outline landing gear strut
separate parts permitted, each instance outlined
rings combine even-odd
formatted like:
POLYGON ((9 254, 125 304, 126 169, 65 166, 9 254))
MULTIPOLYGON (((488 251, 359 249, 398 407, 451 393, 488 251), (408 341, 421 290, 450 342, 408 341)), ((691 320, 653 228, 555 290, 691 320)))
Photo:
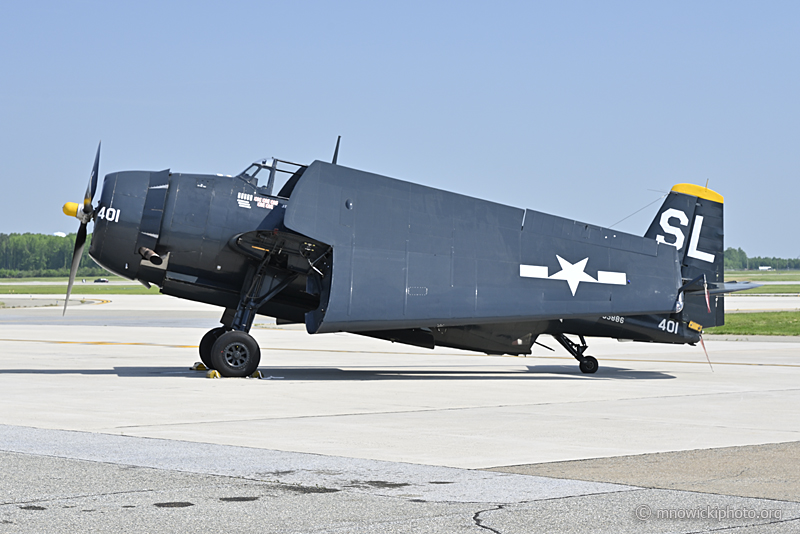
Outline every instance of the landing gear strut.
POLYGON ((563 334, 556 334, 552 336, 574 357, 580 362, 579 367, 581 371, 586 374, 593 374, 598 370, 599 366, 598 361, 593 357, 588 355, 584 356, 584 352, 588 349, 588 347, 583 336, 579 334, 579 338, 581 343, 580 346, 572 341, 563 334))

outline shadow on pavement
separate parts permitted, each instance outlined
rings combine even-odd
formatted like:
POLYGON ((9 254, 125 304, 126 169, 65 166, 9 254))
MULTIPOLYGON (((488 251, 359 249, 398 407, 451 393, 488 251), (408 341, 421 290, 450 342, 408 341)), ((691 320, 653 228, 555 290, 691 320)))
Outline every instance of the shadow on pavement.
POLYGON ((286 368, 260 367, 262 375, 276 379, 325 381, 330 380, 572 380, 595 379, 672 379, 676 377, 665 373, 653 371, 640 371, 632 369, 601 366, 595 375, 582 374, 576 365, 555 365, 529 366, 520 370, 463 370, 442 368, 432 369, 344 369, 336 368, 286 368))
MULTIPOLYGON (((673 379, 672 375, 655 371, 639 371, 633 369, 601 366, 595 375, 585 375, 579 371, 577 365, 543 365, 541 366, 528 366, 524 369, 514 370, 463 370, 442 368, 432 369, 368 369, 259 367, 263 377, 274 380, 315 381, 414 380, 540 380, 633 379, 640 380, 673 379)), ((133 366, 108 369, 12 369, 0 370, 0 375, 12 374, 65 375, 71 374, 86 375, 115 375, 121 377, 170 377, 205 378, 206 372, 192 371, 185 367, 154 367, 133 366)))

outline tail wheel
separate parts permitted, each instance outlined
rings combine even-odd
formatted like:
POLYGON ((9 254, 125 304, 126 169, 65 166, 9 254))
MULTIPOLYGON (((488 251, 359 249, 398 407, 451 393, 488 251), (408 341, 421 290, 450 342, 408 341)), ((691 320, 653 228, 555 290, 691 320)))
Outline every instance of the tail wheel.
POLYGON ((229 331, 220 335, 213 345, 211 351, 211 365, 224 377, 244 377, 253 374, 257 369, 260 362, 260 349, 257 343, 249 334, 239 331, 229 331))
POLYGON ((211 330, 206 333, 201 340, 199 346, 199 354, 202 362, 208 369, 214 369, 211 359, 213 345, 220 336, 227 331, 224 327, 219 327, 211 330))
POLYGON ((596 373, 599 367, 598 361, 594 357, 590 356, 585 356, 580 362, 579 367, 582 373, 591 374, 596 373))

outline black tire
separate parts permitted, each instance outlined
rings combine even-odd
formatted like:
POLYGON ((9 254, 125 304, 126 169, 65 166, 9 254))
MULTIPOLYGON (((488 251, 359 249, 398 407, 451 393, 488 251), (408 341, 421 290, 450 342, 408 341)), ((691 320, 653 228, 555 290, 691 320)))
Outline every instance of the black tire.
POLYGON ((199 353, 202 363, 209 369, 214 369, 211 359, 211 354, 214 343, 221 335, 227 331, 225 327, 219 327, 211 330, 206 333, 201 340, 199 346, 199 353))
POLYGON ((590 356, 585 356, 579 365, 581 372, 587 374, 591 374, 596 373, 599 367, 599 363, 594 357, 590 356))
POLYGON ((251 375, 256 371, 260 362, 260 349, 257 343, 249 334, 239 331, 224 332, 214 343, 211 352, 211 361, 213 368, 225 377, 243 377, 251 375))

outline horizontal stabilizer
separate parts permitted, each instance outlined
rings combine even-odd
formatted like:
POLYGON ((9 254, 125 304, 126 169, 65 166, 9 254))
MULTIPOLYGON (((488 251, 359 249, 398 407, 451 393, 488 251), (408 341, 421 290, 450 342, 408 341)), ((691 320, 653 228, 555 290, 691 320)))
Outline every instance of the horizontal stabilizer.
POLYGON ((682 286, 679 291, 687 294, 696 293, 704 293, 707 285, 708 295, 729 293, 762 287, 762 284, 747 281, 741 282, 736 281, 720 283, 706 283, 705 276, 701 275, 682 286))
POLYGON ((709 293, 712 294, 731 293, 760 287, 764 284, 760 284, 752 282, 737 282, 727 282, 720 284, 715 284, 714 287, 709 286, 709 293))

